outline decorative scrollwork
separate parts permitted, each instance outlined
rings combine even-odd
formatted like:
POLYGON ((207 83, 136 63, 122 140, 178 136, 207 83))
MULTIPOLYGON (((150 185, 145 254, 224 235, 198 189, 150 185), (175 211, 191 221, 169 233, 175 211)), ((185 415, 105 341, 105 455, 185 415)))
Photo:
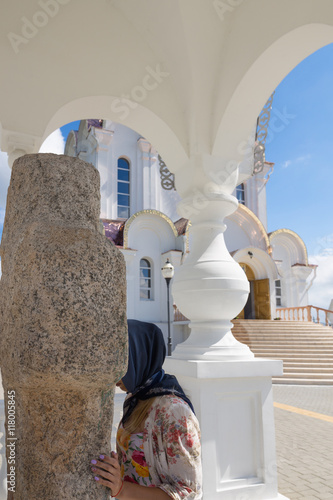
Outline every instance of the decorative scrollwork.
POLYGON ((162 188, 166 190, 170 190, 175 189, 174 178, 174 174, 171 173, 168 169, 165 163, 161 157, 162 156, 158 155, 159 164, 160 168, 161 184, 162 188))
POLYGON ((254 164, 253 173, 256 174, 262 171, 264 167, 265 159, 265 146, 261 143, 257 141, 255 141, 254 148, 254 164))
POLYGON ((256 140, 257 141, 262 143, 264 145, 267 137, 268 129, 274 94, 276 92, 274 91, 267 101, 260 114, 257 121, 256 140))
POLYGON ((275 91, 274 91, 267 101, 260 114, 257 120, 256 136, 255 140, 254 149, 254 168, 253 173, 255 174, 260 172, 263 170, 265 161, 265 144, 267 137, 270 118, 273 100, 274 95, 275 91))

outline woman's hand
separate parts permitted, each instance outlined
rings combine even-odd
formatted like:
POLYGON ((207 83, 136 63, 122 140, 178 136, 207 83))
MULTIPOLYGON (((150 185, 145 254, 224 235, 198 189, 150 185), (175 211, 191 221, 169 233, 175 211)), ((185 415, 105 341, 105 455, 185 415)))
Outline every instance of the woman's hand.
POLYGON ((118 457, 116 453, 112 452, 110 457, 106 455, 100 455, 98 460, 91 460, 91 470, 95 475, 95 479, 97 483, 107 487, 111 489, 111 495, 114 496, 118 494, 122 488, 123 482, 121 478, 119 462, 118 461, 118 457))
POLYGON ((111 457, 104 455, 100 455, 99 460, 91 460, 91 469, 94 474, 95 479, 97 483, 107 487, 112 491, 110 496, 128 500, 170 500, 170 496, 161 489, 157 487, 149 487, 143 486, 129 482, 123 482, 120 473, 120 468, 117 455, 115 452, 111 452, 111 457))

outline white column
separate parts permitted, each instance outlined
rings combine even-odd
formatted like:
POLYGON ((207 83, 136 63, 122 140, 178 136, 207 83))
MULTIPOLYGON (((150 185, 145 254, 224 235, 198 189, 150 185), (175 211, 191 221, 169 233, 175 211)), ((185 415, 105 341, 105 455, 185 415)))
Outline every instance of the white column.
POLYGON ((173 293, 175 302, 182 313, 191 320, 191 334, 188 340, 176 348, 174 356, 183 359, 215 359, 220 360, 222 355, 234 359, 253 358, 253 354, 247 346, 236 341, 231 332, 232 325, 230 319, 234 318, 245 305, 249 291, 249 285, 245 274, 239 265, 231 257, 226 247, 223 234, 226 228, 224 218, 234 212, 238 205, 237 199, 231 195, 237 182, 238 174, 234 166, 223 163, 223 159, 205 155, 198 155, 176 176, 177 190, 183 198, 178 208, 179 214, 191 221, 190 233, 191 245, 190 253, 184 264, 179 270, 173 284, 173 293))
POLYGON ((208 155, 197 155, 182 169, 178 171, 176 181, 177 189, 183 199, 179 208, 180 215, 191 219, 190 235, 191 239, 190 254, 176 275, 172 291, 176 303, 182 313, 190 319, 191 334, 187 341, 177 346, 172 356, 165 361, 165 370, 175 374, 186 392, 191 398, 200 423, 202 438, 203 484, 204 500, 272 500, 284 498, 277 491, 274 420, 271 377, 282 374, 282 362, 254 358, 248 347, 236 341, 231 332, 231 320, 242 310, 247 299, 249 289, 246 277, 240 267, 231 257, 226 248, 223 235, 225 228, 223 219, 237 209, 237 200, 231 195, 238 181, 237 169, 234 164, 208 155))
POLYGON ((40 147, 42 143, 42 139, 38 137, 26 134, 15 132, 9 130, 3 129, 1 136, 1 151, 8 153, 8 163, 10 168, 12 168, 14 161, 18 158, 24 155, 38 152, 40 147))
POLYGON ((291 274, 293 278, 293 286, 295 291, 296 299, 295 306, 303 306, 308 305, 308 290, 310 286, 311 282, 309 284, 307 280, 313 272, 313 268, 308 266, 298 265, 294 265, 291 269, 291 274))
POLYGON ((117 181, 112 183, 112 165, 110 165, 110 145, 112 141, 114 132, 110 130, 95 128, 95 134, 98 142, 97 151, 97 158, 96 167, 100 173, 101 199, 101 213, 100 217, 103 219, 110 219, 118 217, 113 212, 113 205, 111 197, 113 192, 117 197, 117 181))
POLYGON ((144 189, 143 182, 143 162, 142 155, 143 157, 141 142, 144 139, 140 138, 137 142, 136 159, 136 182, 131 184, 131 191, 133 194, 131 205, 132 212, 133 214, 139 211, 143 210, 143 193, 144 189))
POLYGON ((151 149, 151 144, 141 137, 138 141, 139 148, 142 153, 142 168, 143 176, 142 174, 143 182, 143 203, 142 205, 143 209, 155 209, 155 187, 152 183, 151 172, 151 159, 150 155, 151 149))

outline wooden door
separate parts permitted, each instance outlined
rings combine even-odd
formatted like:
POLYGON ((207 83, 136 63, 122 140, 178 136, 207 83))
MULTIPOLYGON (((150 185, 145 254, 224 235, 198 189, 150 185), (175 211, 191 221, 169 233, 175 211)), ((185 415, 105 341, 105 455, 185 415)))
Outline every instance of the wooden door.
POLYGON ((242 311, 238 314, 237 318, 242 319, 253 319, 254 317, 254 311, 253 302, 254 304, 253 295, 253 286, 252 284, 255 279, 255 276, 253 271, 249 265, 245 263, 240 262, 239 264, 245 273, 250 284, 250 291, 246 305, 242 311))
POLYGON ((255 280, 254 283, 255 305, 255 315, 256 319, 271 319, 270 295, 269 286, 269 279, 263 279, 259 280, 255 280))

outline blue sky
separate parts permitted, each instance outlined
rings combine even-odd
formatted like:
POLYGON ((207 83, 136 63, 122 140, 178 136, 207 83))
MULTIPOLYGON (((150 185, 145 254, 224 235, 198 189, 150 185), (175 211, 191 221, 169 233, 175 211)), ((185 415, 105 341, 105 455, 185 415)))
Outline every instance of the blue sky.
MULTIPOLYGON (((333 229, 332 225, 333 203, 332 189, 333 181, 333 44, 330 44, 310 56, 296 67, 280 84, 275 91, 272 114, 279 113, 289 117, 283 129, 277 132, 271 132, 266 145, 266 160, 275 163, 274 171, 267 184, 267 202, 268 232, 281 228, 293 229, 303 239, 308 249, 310 263, 319 265, 317 277, 310 291, 309 302, 327 309, 333 296, 333 229)), ((0 234, 1 236, 5 207, 5 201, 10 172, 6 164, 7 160, 5 153, 0 153, 0 234)), ((48 139, 50 150, 46 146, 43 151, 63 152, 64 140, 71 128, 78 128, 78 122, 65 126, 59 131, 55 131, 48 139)))
POLYGON ((296 67, 278 86, 274 95, 273 108, 294 116, 281 132, 275 133, 272 140, 266 147, 266 159, 275 163, 274 171, 267 185, 268 215, 268 231, 284 227, 295 230, 306 243, 310 254, 316 253, 323 239, 333 233, 332 223, 333 203, 332 189, 333 173, 333 44, 330 44, 310 56, 296 67))

